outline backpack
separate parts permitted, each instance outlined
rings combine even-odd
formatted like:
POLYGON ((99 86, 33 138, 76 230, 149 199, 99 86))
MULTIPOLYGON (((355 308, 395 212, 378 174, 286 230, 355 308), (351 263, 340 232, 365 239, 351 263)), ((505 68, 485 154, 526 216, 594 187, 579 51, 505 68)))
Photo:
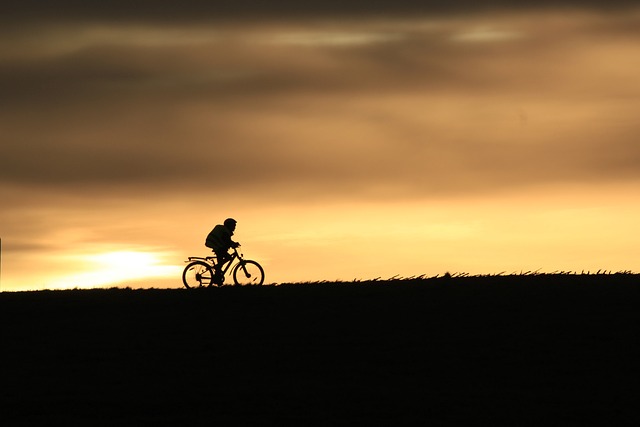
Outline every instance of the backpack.
POLYGON ((207 235, 205 242, 205 246, 211 249, 214 249, 214 245, 213 230, 207 235))

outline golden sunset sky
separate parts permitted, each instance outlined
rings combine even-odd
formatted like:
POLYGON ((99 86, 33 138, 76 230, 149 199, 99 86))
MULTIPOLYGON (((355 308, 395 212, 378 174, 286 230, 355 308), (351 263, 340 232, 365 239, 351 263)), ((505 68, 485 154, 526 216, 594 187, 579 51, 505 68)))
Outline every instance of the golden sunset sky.
POLYGON ((0 17, 0 238, 2 242, 1 291, 122 286, 139 287, 180 287, 185 257, 209 253, 202 243, 209 230, 229 216, 239 220, 236 235, 246 257, 264 265, 267 283, 364 279, 451 273, 488 274, 534 271, 640 271, 640 8, 629 1, 480 2, 284 1, 112 1, 93 7, 83 2, 56 0, 43 4, 28 0, 12 4, 0 17))

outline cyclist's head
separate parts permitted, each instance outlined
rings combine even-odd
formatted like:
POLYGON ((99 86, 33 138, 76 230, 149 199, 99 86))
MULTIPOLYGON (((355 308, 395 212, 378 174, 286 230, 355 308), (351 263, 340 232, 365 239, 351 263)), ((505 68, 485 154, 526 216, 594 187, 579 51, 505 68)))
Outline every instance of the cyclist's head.
POLYGON ((232 230, 235 229, 237 222, 235 219, 231 218, 227 218, 224 222, 224 226, 232 230))

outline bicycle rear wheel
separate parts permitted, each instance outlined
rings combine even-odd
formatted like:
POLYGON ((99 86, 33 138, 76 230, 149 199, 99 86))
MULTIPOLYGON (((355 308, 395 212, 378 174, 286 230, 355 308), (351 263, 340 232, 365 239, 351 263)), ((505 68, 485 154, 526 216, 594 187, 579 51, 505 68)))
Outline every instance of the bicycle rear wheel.
POLYGON ((243 260, 234 267, 233 274, 233 280, 236 285, 262 285, 264 281, 264 270, 257 262, 249 260, 243 260))
POLYGON ((214 275, 213 271, 210 265, 203 261, 194 261, 187 265, 184 270, 182 275, 183 283, 187 289, 202 287, 205 286, 209 286, 213 283, 214 275))

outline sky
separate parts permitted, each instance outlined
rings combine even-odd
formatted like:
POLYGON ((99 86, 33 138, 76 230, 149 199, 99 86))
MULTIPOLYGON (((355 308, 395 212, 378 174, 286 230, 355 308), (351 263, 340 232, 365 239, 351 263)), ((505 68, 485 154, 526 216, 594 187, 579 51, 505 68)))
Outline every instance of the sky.
POLYGON ((483 274, 571 271, 640 271, 640 120, 640 8, 630 1, 443 2, 331 1, 113 1, 98 5, 89 2, 25 0, 8 5, 0 16, 0 217, 1 291, 124 286, 167 288, 180 287, 185 258, 210 254, 203 244, 208 231, 229 216, 239 221, 235 236, 247 257, 263 264, 267 283, 385 278, 454 273, 483 274))

